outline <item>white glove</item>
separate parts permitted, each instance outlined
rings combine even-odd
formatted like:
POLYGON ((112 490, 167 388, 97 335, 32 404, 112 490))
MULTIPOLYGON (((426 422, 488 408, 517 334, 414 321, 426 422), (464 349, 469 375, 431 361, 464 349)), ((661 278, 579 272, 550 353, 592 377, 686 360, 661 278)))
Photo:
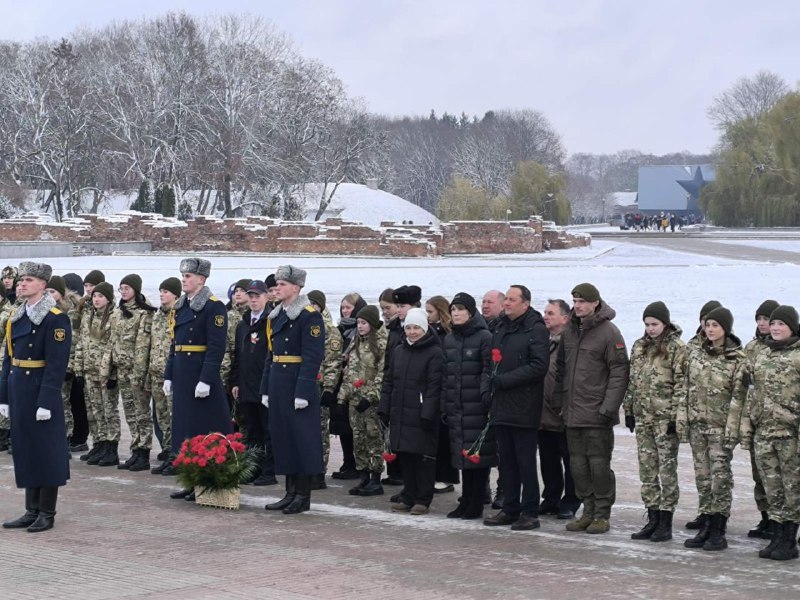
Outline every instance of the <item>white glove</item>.
POLYGON ((166 396, 172 395, 172 381, 170 380, 165 380, 163 384, 162 390, 166 396))
POLYGON ((308 405, 309 404, 307 400, 302 399, 298 398, 295 398, 294 402, 294 406, 295 410, 300 410, 305 409, 308 405))
POLYGON ((42 408, 38 408, 36 414, 36 421, 46 421, 51 419, 51 411, 47 409, 42 408))
POLYGON ((9 418, 9 405, 7 404, 0 404, 0 417, 9 418))
POLYGON ((195 391, 195 398, 204 398, 210 396, 210 386, 200 380, 197 384, 195 391))
POLYGON ((269 407, 268 394, 267 396, 266 394, 261 396, 261 403, 267 408, 269 407))

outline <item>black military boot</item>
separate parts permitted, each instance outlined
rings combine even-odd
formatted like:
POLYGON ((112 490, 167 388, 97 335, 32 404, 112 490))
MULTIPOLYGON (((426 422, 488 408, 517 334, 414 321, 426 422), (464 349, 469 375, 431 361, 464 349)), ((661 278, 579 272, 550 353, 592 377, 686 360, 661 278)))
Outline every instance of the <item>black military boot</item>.
POLYGON ((148 470, 150 469, 150 450, 142 448, 136 451, 136 461, 128 468, 132 472, 136 472, 148 470))
POLYGON ((766 547, 759 551, 758 556, 765 559, 770 559, 772 553, 778 546, 782 538, 783 529, 782 524, 773 521, 771 524, 771 529, 772 533, 770 542, 766 547))
POLYGON ((698 530, 702 528, 704 515, 699 513, 694 519, 690 521, 685 524, 685 528, 691 530, 698 530))
POLYGON ((103 442, 99 442, 95 441, 91 449, 87 453, 80 456, 79 459, 84 462, 89 460, 96 456, 98 452, 102 449, 103 442))
POLYGON ((286 475, 286 495, 279 501, 265 506, 265 510, 282 510, 290 505, 293 501, 297 493, 296 488, 296 480, 297 476, 293 475, 286 475))
POLYGON ((327 489, 327 484, 325 478, 325 474, 324 473, 311 476, 311 490, 320 490, 327 489))
POLYGON ((683 545, 687 548, 702 548, 705 543, 708 539, 710 535, 711 525, 711 515, 705 514, 700 514, 695 520, 700 520, 700 527, 698 532, 694 538, 686 539, 683 545))
POLYGON ((118 446, 118 442, 107 441, 106 450, 97 463, 97 465, 102 467, 111 466, 119 465, 118 446))
POLYGON ((365 487, 369 483, 370 479, 370 473, 366 471, 362 471, 360 476, 360 480, 358 484, 349 490, 349 495, 359 495, 359 491, 365 487))
POLYGON ((716 513, 711 516, 711 528, 709 537, 702 547, 703 550, 710 551, 715 551, 722 550, 727 548, 727 541, 725 536, 726 532, 727 517, 720 513, 716 513))
POLYGON ((117 468, 121 470, 128 470, 131 466, 137 462, 138 458, 138 450, 132 450, 130 457, 126 461, 122 463, 117 465, 117 468))
POLYGON ((19 518, 15 520, 2 523, 3 527, 9 529, 26 528, 33 524, 38 517, 39 511, 39 504, 40 488, 25 488, 25 506, 26 512, 19 518))
POLYGON ((761 511, 762 519, 755 527, 748 531, 747 537, 751 538, 772 539, 772 532, 773 522, 770 520, 766 511, 761 511))
POLYGON ((781 524, 782 534, 779 542, 776 548, 772 552, 770 557, 774 560, 788 560, 798 558, 799 553, 797 541, 798 527, 798 523, 792 522, 785 522, 781 524))
POLYGON ((108 446, 110 442, 106 441, 102 441, 95 443, 92 449, 86 456, 88 457, 86 461, 88 465, 98 465, 99 461, 104 457, 107 451, 108 446), (94 453, 92 456, 92 451, 94 453))
POLYGON ((54 517, 56 514, 56 507, 58 491, 58 487, 53 486, 39 488, 39 510, 37 518, 27 529, 27 531, 33 533, 45 531, 51 529, 54 525, 54 517))
POLYGON ((166 458, 161 461, 158 465, 150 469, 151 474, 162 475, 165 469, 170 466, 173 459, 169 454, 166 458))
POLYGON ((283 514, 297 514, 308 511, 310 508, 311 485, 312 475, 295 475, 295 489, 296 493, 293 499, 289 505, 282 509, 283 514))
POLYGON ((374 472, 369 475, 369 482, 360 490, 359 490, 357 495, 362 496, 376 496, 384 494, 384 489, 381 483, 381 472, 374 472))
POLYGON ((0 429, 0 451, 4 451, 8 450, 9 446, 10 430, 8 429, 0 429))
POLYGON ((672 527, 673 513, 670 511, 659 511, 659 518, 657 527, 651 536, 649 541, 656 542, 668 541, 672 539, 672 527))
POLYGON ((659 511, 654 508, 647 508, 648 520, 641 530, 631 535, 631 539, 635 540, 650 539, 657 527, 659 522, 659 511))

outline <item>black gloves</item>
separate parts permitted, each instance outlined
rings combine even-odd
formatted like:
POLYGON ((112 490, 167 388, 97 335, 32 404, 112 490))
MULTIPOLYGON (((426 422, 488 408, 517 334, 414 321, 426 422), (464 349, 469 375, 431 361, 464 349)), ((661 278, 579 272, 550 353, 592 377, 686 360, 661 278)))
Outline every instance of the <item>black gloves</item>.
POLYGON ((388 427, 390 422, 390 419, 388 414, 384 413, 378 413, 378 414, 380 421, 384 427, 388 427))
POLYGON ((425 418, 420 418, 420 426, 424 431, 428 432, 435 431, 436 423, 430 420, 425 418))
POLYGON ((666 433, 670 435, 675 435, 677 434, 676 423, 675 421, 669 421, 667 425, 667 428, 666 433))
POLYGON ((117 386, 117 380, 111 379, 109 379, 106 383, 106 389, 108 390, 112 390, 116 388, 117 386))
POLYGON ((358 413, 362 413, 366 411, 370 406, 370 402, 366 399, 363 399, 359 401, 360 402, 356 405, 355 409, 358 413))
POLYGON ((632 433, 634 432, 636 423, 635 416, 631 415, 626 415, 625 418, 625 425, 630 431, 632 433))
POLYGON ((332 391, 327 391, 327 390, 322 393, 320 400, 320 405, 323 407, 328 407, 335 403, 336 400, 335 395, 332 391))

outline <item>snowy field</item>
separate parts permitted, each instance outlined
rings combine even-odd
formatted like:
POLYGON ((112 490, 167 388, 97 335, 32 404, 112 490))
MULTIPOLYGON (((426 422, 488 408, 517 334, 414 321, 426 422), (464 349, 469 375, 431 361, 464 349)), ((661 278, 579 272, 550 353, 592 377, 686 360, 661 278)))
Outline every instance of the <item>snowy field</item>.
MULTIPOLYGON (((213 266, 209 285, 220 298, 224 298, 228 285, 244 277, 264 278, 280 264, 288 262, 309 270, 306 290, 322 289, 336 318, 339 300, 348 292, 359 291, 369 303, 377 303, 377 297, 384 288, 408 284, 421 285, 424 299, 439 294, 449 298, 459 291, 465 291, 479 298, 490 288, 505 290, 512 283, 526 284, 532 291, 536 308, 541 310, 548 298, 569 298, 572 286, 585 281, 595 284, 608 304, 617 311, 616 322, 629 344, 642 335, 641 312, 648 303, 661 299, 670 307, 673 321, 684 329, 684 339, 688 339, 696 327, 699 309, 708 299, 717 299, 732 310, 735 316, 734 331, 746 342, 754 332, 754 309, 767 297, 783 303, 800 305, 800 300, 795 295, 800 288, 800 265, 759 263, 698 255, 610 240, 595 240, 591 247, 532 255, 478 256, 428 259, 298 256, 293 257, 236 255, 209 256, 213 266)), ((166 277, 178 275, 179 255, 126 255, 122 256, 51 258, 55 273, 76 272, 82 275, 95 268, 102 269, 115 287, 124 275, 135 271, 143 277, 145 295, 157 303, 157 286, 166 277)))
POLYGON ((762 239, 738 239, 736 240, 715 240, 719 243, 744 246, 766 249, 800 253, 800 240, 784 240, 762 239))

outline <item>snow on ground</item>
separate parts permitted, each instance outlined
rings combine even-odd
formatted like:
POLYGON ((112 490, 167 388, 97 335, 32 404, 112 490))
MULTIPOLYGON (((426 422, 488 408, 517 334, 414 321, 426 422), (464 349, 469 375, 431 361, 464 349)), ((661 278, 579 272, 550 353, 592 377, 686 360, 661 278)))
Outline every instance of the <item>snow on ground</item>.
MULTIPOLYGON (((439 294, 449 298, 459 291, 466 291, 479 299, 485 291, 495 288, 504 290, 514 283, 527 285, 532 291, 535 307, 541 310, 548 298, 569 298, 574 285, 586 281, 594 283, 618 315, 615 321, 630 345, 643 333, 641 314, 646 305, 656 300, 667 302, 673 321, 684 329, 684 339, 688 339, 697 326, 699 308, 709 299, 717 299, 732 310, 735 317, 734 331, 746 342, 754 333, 754 309, 766 298, 800 306, 800 300, 795 295, 800 287, 800 265, 759 263, 704 256, 623 242, 596 239, 591 247, 532 255, 490 255, 429 259, 295 256, 291 257, 238 255, 209 256, 213 266, 209 285, 220 298, 225 298, 228 286, 242 277, 264 278, 279 265, 289 262, 309 270, 306 290, 322 289, 335 317, 341 297, 352 291, 358 291, 372 304, 384 288, 415 283, 423 288, 423 298, 439 294)), ((102 270, 115 287, 124 275, 135 271, 143 277, 145 296, 157 302, 157 285, 168 276, 178 276, 179 255, 154 255, 54 258, 50 260, 56 273, 77 272, 82 275, 95 268, 102 270)))
POLYGON ((714 240, 718 243, 728 244, 783 251, 790 252, 796 252, 800 253, 800 240, 781 240, 759 239, 738 239, 736 240, 714 240))

